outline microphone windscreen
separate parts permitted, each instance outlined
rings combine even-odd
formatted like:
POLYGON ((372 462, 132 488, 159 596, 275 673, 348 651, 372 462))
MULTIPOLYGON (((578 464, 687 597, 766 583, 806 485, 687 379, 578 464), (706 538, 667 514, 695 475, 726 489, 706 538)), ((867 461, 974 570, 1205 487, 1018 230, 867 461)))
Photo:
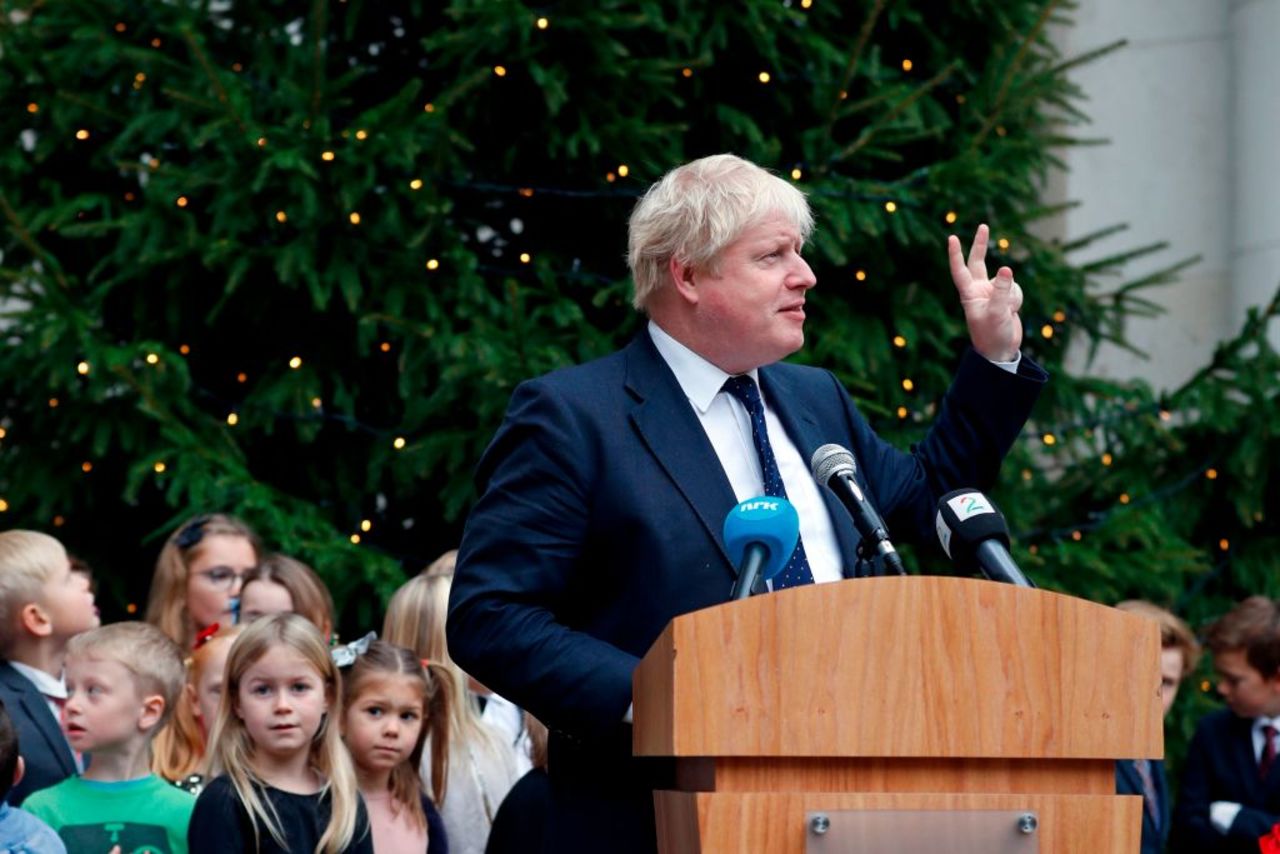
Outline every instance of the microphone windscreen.
POLYGON ((837 444, 827 444, 819 447, 811 457, 811 471, 815 480, 821 484, 827 484, 832 476, 837 473, 842 473, 851 476, 856 472, 856 462, 852 452, 837 444))
POLYGON ((940 499, 935 523, 939 539, 945 552, 955 561, 962 563, 972 563, 978 544, 988 540, 997 540, 1008 548, 1010 541, 1007 524, 1003 516, 982 493, 971 489, 962 489, 950 492, 940 499))
POLYGON ((724 522, 723 535, 726 548, 735 569, 742 565, 748 546, 754 543, 763 545, 768 553, 760 572, 762 580, 769 580, 783 570, 795 548, 799 537, 799 519, 794 506, 783 497, 762 496, 741 502, 730 511, 724 522))

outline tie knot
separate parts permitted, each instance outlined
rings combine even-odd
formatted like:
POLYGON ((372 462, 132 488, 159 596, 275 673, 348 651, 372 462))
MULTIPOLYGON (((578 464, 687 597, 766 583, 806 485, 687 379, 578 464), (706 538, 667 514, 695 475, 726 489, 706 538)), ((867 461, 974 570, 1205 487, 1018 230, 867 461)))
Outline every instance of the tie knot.
POLYGON ((762 407, 762 403, 756 383, 750 376, 742 375, 728 377, 723 386, 723 390, 734 396, 747 408, 748 412, 753 412, 762 407))

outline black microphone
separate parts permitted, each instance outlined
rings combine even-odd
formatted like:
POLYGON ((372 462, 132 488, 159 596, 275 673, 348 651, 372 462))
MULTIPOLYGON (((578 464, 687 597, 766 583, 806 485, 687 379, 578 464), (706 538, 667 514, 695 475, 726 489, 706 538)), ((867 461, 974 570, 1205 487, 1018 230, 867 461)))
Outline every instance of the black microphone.
POLYGON ((1022 573, 1009 552, 1010 541, 1007 524, 1003 516, 982 493, 971 489, 961 489, 950 492, 940 499, 935 523, 938 536, 943 549, 954 562, 968 567, 976 562, 983 575, 990 580, 1031 588, 1036 586, 1022 573))
POLYGON ((811 460, 811 470, 816 481, 833 491, 849 513, 861 537, 858 547, 859 556, 868 561, 874 552, 879 554, 888 569, 899 575, 906 575, 902 560, 890 540, 886 526, 870 501, 864 494, 854 478, 856 463, 852 452, 836 444, 826 444, 816 449, 811 460))

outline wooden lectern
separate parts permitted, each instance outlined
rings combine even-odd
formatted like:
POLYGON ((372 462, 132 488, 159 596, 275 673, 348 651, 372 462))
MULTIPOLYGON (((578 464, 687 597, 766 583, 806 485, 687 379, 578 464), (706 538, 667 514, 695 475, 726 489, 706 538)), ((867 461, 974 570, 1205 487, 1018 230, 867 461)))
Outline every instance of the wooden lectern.
POLYGON ((811 810, 1032 810, 1038 818, 1038 847, 1042 854, 1136 852, 1141 838, 1141 798, 1115 796, 1114 759, 1163 756, 1159 628, 1148 619, 1069 596, 972 579, 941 577, 884 577, 794 588, 686 614, 670 622, 634 674, 634 754, 676 757, 678 790, 655 793, 659 846, 664 854, 804 853, 811 810))

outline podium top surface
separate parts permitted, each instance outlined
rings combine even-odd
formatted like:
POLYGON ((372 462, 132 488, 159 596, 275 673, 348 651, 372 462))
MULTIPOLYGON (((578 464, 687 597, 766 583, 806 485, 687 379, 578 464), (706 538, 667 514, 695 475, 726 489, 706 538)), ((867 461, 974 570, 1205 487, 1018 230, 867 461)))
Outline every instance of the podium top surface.
POLYGON ((1159 631, 1154 621, 1074 597, 972 579, 941 577, 887 577, 805 586, 693 612, 672 620, 635 672, 634 747, 636 755, 1098 759, 1163 756, 1159 631))

